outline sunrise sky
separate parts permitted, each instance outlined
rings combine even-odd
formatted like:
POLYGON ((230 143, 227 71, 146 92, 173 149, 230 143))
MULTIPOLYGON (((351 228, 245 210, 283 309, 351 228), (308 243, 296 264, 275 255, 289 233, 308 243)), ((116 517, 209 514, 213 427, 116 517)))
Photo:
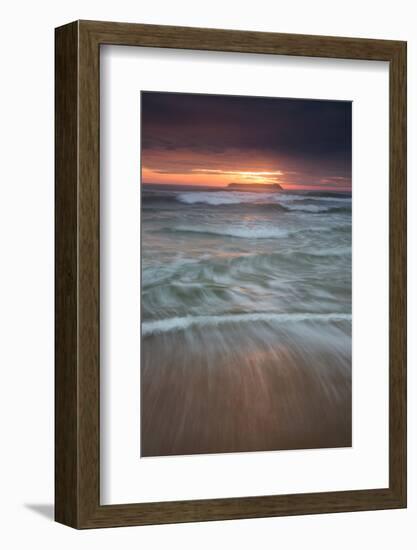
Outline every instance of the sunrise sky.
POLYGON ((216 186, 225 186, 232 182, 243 183, 277 183, 288 189, 326 189, 346 191, 351 189, 351 102, 303 100, 212 95, 141 92, 142 131, 142 149, 141 162, 143 183, 216 186))

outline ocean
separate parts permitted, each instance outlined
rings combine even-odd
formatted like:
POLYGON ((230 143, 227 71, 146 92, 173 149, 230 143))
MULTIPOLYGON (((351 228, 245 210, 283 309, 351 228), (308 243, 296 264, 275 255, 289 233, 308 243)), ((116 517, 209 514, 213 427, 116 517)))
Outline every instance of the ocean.
POLYGON ((143 185, 141 197, 142 227, 141 250, 141 456, 235 452, 351 446, 351 194, 316 191, 248 192, 182 186, 143 185))

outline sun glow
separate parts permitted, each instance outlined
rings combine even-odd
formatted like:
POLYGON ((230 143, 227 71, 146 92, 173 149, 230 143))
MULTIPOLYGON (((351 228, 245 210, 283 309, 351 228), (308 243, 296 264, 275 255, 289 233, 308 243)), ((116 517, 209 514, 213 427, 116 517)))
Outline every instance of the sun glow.
POLYGON ((282 170, 260 169, 257 166, 254 170, 246 169, 247 170, 228 168, 187 168, 181 171, 174 165, 171 172, 169 169, 158 169, 142 163, 142 183, 150 183, 181 184, 219 186, 224 186, 230 183, 249 184, 273 184, 282 183, 287 180, 288 173, 282 170))
POLYGON ((193 169, 191 172, 201 174, 214 174, 232 178, 237 183, 278 183, 280 178, 284 174, 281 170, 269 171, 249 171, 231 170, 209 169, 193 169))

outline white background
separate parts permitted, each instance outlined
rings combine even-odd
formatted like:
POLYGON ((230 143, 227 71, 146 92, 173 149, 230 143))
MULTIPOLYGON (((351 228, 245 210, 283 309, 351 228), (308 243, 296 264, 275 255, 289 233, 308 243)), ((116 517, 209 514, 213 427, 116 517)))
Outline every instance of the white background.
POLYGON ((101 247, 101 305, 101 498, 103 504, 235 497, 388 487, 388 119, 388 64, 381 62, 351 61, 201 52, 107 46, 101 50, 101 193, 100 197, 101 247), (286 452, 238 453, 139 459, 139 368, 140 362, 139 241, 140 167, 138 162, 140 117, 139 90, 235 94, 351 100, 353 115, 353 447, 344 449, 321 449, 286 452))
POLYGON ((1 518, 0 543, 7 549, 31 547, 48 549, 99 548, 194 548, 261 547, 344 549, 353 548, 416 548, 417 488, 417 338, 417 204, 416 173, 417 125, 417 24, 413 1, 353 1, 344 4, 324 0, 283 3, 261 1, 245 4, 240 1, 213 0, 202 3, 181 0, 140 3, 124 0, 112 1, 24 2, 2 3, 0 114, 1 157, 0 166, 0 239, 1 251, 0 320, 0 361, 3 377, 0 387, 1 451, 0 458, 1 518), (405 510, 240 521, 77 532, 51 522, 53 495, 53 69, 53 27, 78 18, 291 32, 409 40, 409 198, 409 460, 409 509, 405 510))

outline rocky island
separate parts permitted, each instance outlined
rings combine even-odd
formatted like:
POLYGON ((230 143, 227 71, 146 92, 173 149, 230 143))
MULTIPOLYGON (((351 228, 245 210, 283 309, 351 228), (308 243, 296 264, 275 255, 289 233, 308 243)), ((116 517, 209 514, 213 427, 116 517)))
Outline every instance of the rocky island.
POLYGON ((235 182, 227 184, 227 190, 237 191, 241 191, 256 192, 261 191, 266 192, 264 191, 271 192, 282 191, 283 187, 277 183, 268 184, 264 183, 233 183, 235 182))

